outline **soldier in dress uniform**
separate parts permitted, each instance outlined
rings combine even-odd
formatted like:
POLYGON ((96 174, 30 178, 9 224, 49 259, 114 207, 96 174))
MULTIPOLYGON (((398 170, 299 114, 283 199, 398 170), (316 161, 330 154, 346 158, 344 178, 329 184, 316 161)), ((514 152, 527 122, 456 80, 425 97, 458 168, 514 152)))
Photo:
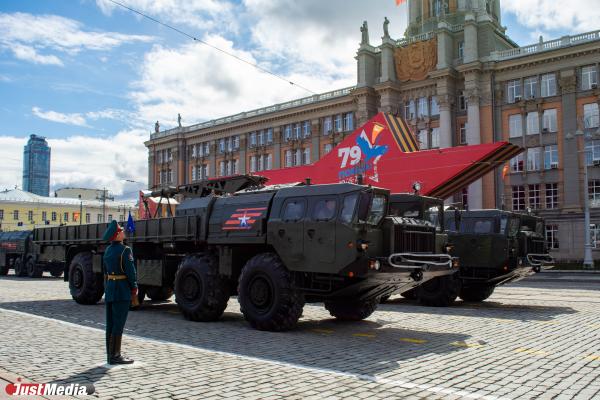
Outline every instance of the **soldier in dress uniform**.
POLYGON ((123 244, 125 236, 123 229, 114 219, 104 233, 103 240, 112 242, 105 251, 103 258, 105 273, 106 333, 107 360, 109 364, 130 364, 135 361, 121 356, 121 343, 124 326, 127 318, 132 296, 137 296, 137 279, 132 250, 123 244))

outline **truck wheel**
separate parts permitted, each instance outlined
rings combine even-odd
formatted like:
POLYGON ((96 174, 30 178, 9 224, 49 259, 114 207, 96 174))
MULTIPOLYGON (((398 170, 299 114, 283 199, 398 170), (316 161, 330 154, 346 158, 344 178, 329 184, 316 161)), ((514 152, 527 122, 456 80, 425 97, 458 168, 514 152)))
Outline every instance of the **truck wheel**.
POLYGON ((20 258, 15 260, 14 264, 15 276, 22 277, 26 276, 27 275, 27 271, 23 264, 21 259, 20 258))
POLYGON ((146 287, 146 294, 151 300, 156 301, 163 301, 167 300, 171 298, 173 294, 173 289, 169 287, 146 287))
POLYGON ((379 299, 371 299, 367 300, 358 301, 346 300, 336 300, 334 301, 330 300, 324 302, 325 307, 331 315, 340 320, 347 321, 357 321, 362 320, 368 317, 376 310, 379 299))
POLYGON ((401 293, 401 296, 407 299, 415 300, 418 299, 418 294, 416 288, 414 288, 405 292, 401 293))
POLYGON ((58 278, 62 276, 64 271, 63 268, 64 267, 55 267, 50 270, 50 273, 53 278, 54 277, 58 278))
POLYGON ((459 296, 463 301, 468 302, 480 302, 489 298, 492 294, 494 290, 495 286, 491 285, 481 284, 476 285, 470 285, 461 289, 459 296))
POLYGON ((290 273, 276 254, 270 253, 263 253, 255 256, 248 261, 243 268, 238 282, 238 299, 241 310, 245 318, 254 329, 269 331, 283 331, 293 329, 302 314, 303 307, 305 302, 303 294, 294 287, 290 273))
POLYGON ((92 254, 89 252, 83 252, 77 254, 70 263, 69 270, 69 287, 72 298, 79 304, 96 304, 102 297, 104 290, 103 279, 101 274, 94 273, 92 269, 92 254))
POLYGON ((437 277, 428 281, 419 287, 417 292, 419 301, 422 305, 437 307, 446 307, 452 305, 458 296, 460 289, 460 281, 457 276, 455 274, 451 275, 437 277))
MULTIPOLYGON (((192 255, 184 258, 177 271, 175 278, 175 287, 176 301, 185 318, 194 321, 215 321, 219 319, 226 308, 230 293, 227 281, 219 275, 217 260, 214 257, 202 255, 192 255)), ((149 287, 147 293, 149 293, 149 287)))
POLYGON ((31 278, 38 278, 42 277, 43 273, 43 268, 40 268, 40 266, 36 265, 35 260, 34 262, 33 258, 28 258, 26 265, 27 275, 31 278))

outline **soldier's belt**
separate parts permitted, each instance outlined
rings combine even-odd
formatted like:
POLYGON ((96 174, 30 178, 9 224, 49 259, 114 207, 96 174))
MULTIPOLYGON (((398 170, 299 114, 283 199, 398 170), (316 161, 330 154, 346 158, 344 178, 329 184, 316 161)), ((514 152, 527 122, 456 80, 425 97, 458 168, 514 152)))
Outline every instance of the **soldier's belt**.
POLYGON ((127 276, 125 275, 105 275, 106 279, 111 280, 126 280, 127 278, 127 276))

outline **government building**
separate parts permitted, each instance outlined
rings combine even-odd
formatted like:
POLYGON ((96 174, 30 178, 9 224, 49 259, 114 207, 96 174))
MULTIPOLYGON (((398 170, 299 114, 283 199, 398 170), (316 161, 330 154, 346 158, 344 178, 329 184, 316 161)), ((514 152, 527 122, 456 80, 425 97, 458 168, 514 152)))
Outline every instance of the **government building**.
POLYGON ((385 21, 383 38, 370 38, 367 23, 363 24, 361 41, 356 54, 357 80, 354 86, 184 127, 154 133, 146 144, 149 151, 149 186, 153 188, 189 183, 209 177, 248 173, 313 163, 326 154, 357 127, 382 110, 404 117, 419 140, 421 149, 439 148, 505 141, 524 147, 526 151, 511 161, 508 171, 502 172, 503 166, 457 193, 448 201, 461 202, 470 209, 497 208, 519 211, 531 210, 547 219, 546 235, 556 259, 562 262, 580 262, 583 258, 584 231, 583 214, 585 196, 589 196, 591 207, 591 232, 594 258, 600 258, 600 151, 598 70, 600 57, 600 31, 567 36, 520 47, 508 37, 501 23, 500 0, 427 0, 409 2, 409 25, 403 38, 391 38, 385 21), (588 178, 588 193, 584 193, 586 170, 588 178))

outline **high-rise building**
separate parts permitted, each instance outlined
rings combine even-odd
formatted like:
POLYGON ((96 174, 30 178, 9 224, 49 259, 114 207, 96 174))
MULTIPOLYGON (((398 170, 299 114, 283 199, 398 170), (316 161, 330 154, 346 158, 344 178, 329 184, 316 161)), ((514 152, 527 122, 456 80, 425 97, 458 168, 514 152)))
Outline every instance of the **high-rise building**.
POLYGON ((357 78, 355 86, 242 113, 190 126, 153 133, 146 145, 149 151, 149 186, 157 187, 184 184, 205 178, 296 166, 316 162, 356 128, 380 111, 404 116, 423 149, 509 141, 526 149, 511 161, 508 172, 502 176, 503 166, 455 194, 450 201, 463 203, 471 209, 496 207, 523 212, 528 209, 546 218, 546 235, 554 256, 561 261, 581 261, 585 242, 583 208, 586 195, 591 203, 591 239, 594 259, 600 259, 600 42, 600 31, 569 35, 520 47, 507 34, 501 23, 500 0, 417 0, 409 2, 409 25, 403 38, 390 38, 385 20, 383 37, 371 42, 367 25, 363 24, 361 43, 356 54, 357 78))
POLYGON ((23 190, 42 196, 49 196, 50 164, 51 150, 45 138, 32 134, 27 144, 24 148, 23 171, 23 190))

